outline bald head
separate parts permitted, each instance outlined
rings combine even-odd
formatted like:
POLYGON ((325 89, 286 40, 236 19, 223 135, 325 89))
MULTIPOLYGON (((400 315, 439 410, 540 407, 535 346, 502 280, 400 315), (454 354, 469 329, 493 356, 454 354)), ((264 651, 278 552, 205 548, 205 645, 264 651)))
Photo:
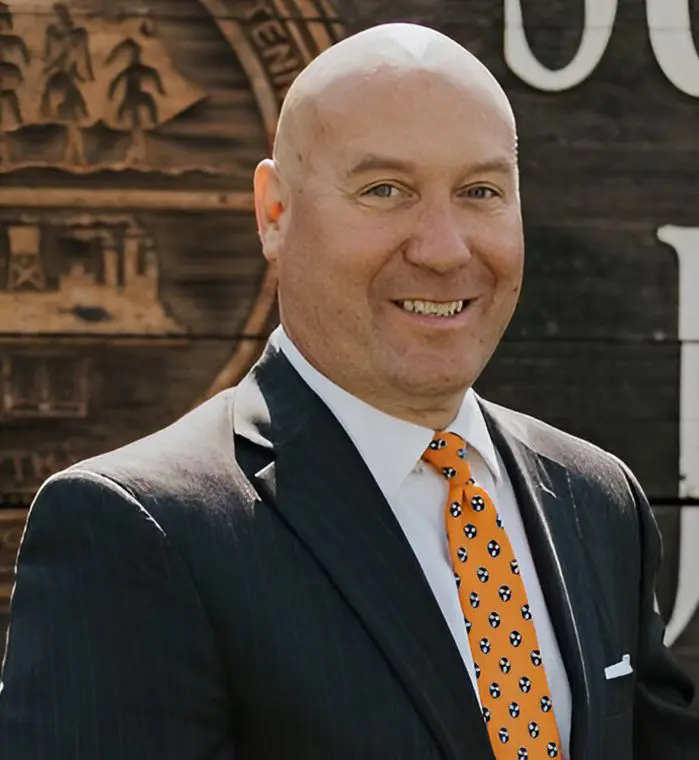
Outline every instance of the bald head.
POLYGON ((278 170, 291 185, 301 178, 304 162, 312 149, 334 121, 351 119, 350 95, 369 96, 371 88, 412 77, 424 83, 434 78, 450 82, 456 91, 473 100, 475 107, 495 109, 515 133, 515 121, 507 96, 489 70, 474 56, 454 40, 431 28, 409 23, 391 23, 373 27, 343 40, 322 53, 307 66, 291 85, 281 109, 274 146, 274 160, 278 170))

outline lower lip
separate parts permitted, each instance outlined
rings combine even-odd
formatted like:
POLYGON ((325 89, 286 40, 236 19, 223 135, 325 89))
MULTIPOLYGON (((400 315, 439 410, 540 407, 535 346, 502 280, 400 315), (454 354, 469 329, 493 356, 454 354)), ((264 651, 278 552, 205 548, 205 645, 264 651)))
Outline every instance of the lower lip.
POLYGON ((447 317, 422 314, 407 311, 393 302, 393 306, 406 318, 414 325, 431 329, 453 329, 461 326, 470 318, 476 299, 472 299, 467 302, 459 313, 447 317))

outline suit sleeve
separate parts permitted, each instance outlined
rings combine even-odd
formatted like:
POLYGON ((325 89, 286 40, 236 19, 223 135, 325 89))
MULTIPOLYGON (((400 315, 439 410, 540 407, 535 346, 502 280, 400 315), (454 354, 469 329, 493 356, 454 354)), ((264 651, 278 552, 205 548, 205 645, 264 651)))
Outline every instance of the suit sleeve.
POLYGON ((660 533, 651 508, 646 497, 634 476, 624 467, 638 507, 642 537, 642 559, 641 606, 637 663, 637 686, 634 717, 634 757, 668 760, 687 760, 699 757, 699 715, 690 709, 695 689, 691 680, 682 670, 671 651, 664 644, 665 623, 654 608, 656 577, 660 566, 662 551, 660 533))
POLYGON ((8 641, 0 688, 0 757, 15 760, 124 760, 131 757, 152 760, 234 760, 230 726, 231 708, 227 698, 213 633, 186 567, 158 524, 129 493, 108 479, 87 472, 70 471, 51 479, 42 487, 32 506, 20 549, 11 608, 8 641))

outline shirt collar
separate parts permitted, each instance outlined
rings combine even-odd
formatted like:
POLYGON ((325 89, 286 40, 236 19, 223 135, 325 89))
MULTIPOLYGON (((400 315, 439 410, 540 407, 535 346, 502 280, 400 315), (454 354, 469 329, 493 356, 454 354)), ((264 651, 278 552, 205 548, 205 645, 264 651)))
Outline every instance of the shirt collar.
MULTIPOLYGON (((272 333, 271 340, 284 354, 303 379, 330 409, 350 437, 387 499, 394 497, 407 477, 416 466, 434 434, 433 430, 386 414, 349 393, 324 376, 309 363, 280 326, 272 333)), ((453 423, 447 428, 460 435, 484 460, 496 483, 501 476, 500 467, 494 446, 474 391, 469 388, 453 423)))

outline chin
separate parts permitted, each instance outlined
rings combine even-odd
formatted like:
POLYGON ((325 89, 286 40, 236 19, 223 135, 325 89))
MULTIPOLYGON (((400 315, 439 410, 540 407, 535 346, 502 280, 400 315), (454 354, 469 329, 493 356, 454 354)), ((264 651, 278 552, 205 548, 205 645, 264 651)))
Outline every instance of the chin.
POLYGON ((402 371, 395 374, 395 384, 416 395, 427 396, 436 396, 452 394, 468 389, 475 381, 478 374, 473 368, 448 364, 440 366, 440 362, 427 363, 423 366, 402 366, 402 371))

